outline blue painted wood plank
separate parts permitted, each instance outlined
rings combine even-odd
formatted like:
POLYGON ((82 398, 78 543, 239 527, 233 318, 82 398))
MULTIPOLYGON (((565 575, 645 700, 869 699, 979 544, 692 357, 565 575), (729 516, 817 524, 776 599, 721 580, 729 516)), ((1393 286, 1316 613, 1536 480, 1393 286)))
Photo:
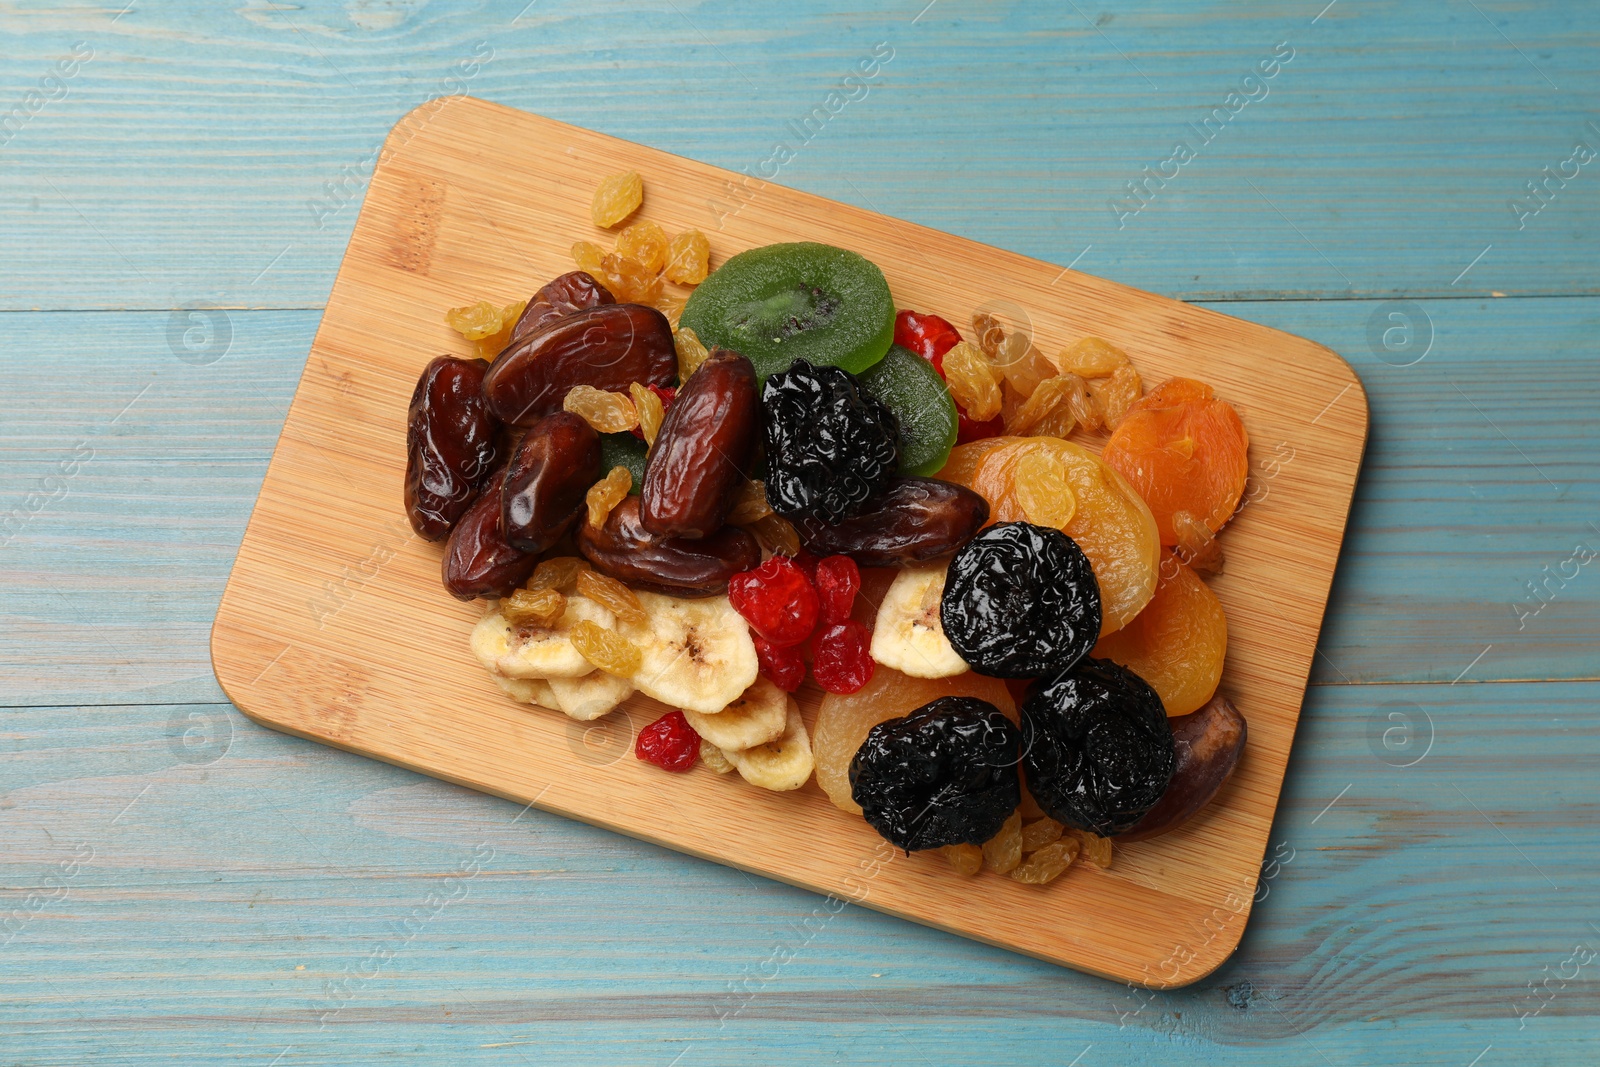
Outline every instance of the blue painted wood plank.
MULTIPOLYGON (((0 657, 7 682, 0 705, 223 700, 209 666, 209 626, 316 326, 317 312, 231 312, 213 322, 165 313, 0 314, 0 333, 12 367, 0 403, 0 529, 0 657), (52 353, 67 345, 76 372, 63 376, 52 353)), ((1318 339, 1348 356, 1365 381, 1373 408, 1372 437, 1314 675, 1317 682, 1592 677, 1600 634, 1600 564, 1570 562, 1577 546, 1600 550, 1600 490, 1594 464, 1600 433, 1589 409, 1600 379, 1591 344, 1600 314, 1593 299, 1425 301, 1406 312, 1432 323, 1433 349, 1416 365, 1368 341, 1368 327, 1399 308, 1373 302, 1229 303, 1218 308, 1318 339)), ((1270 485, 1279 442, 1256 442, 1256 478, 1270 485)))
POLYGON ((7 1062, 146 1062, 158 1056, 260 1063, 363 1063, 385 1059, 570 1064, 788 1062, 1066 1063, 1092 1044, 1083 1064, 1465 1064, 1491 1043, 1501 1063, 1580 1064, 1593 1052, 1600 998, 1591 963, 1567 963, 1577 945, 1600 949, 1592 912, 1600 871, 1589 767, 1600 754, 1599 685, 1586 683, 1316 688, 1304 719, 1255 913, 1240 953, 1214 976, 1184 991, 1147 995, 853 908, 830 918, 818 897, 512 805, 262 729, 224 705, 8 709, 0 786, 0 914, 8 924, 0 971, 7 1062), (1562 971, 1539 999, 1528 989, 1562 971))
POLYGON ((345 245, 374 152, 399 116, 429 97, 460 90, 942 228, 1158 291, 1191 298, 1488 293, 1596 293, 1594 273, 1579 249, 1594 241, 1600 209, 1594 166, 1572 160, 1577 139, 1600 149, 1593 108, 1600 73, 1588 59, 1600 43, 1600 9, 1591 5, 1340 3, 1333 7, 1283 0, 1249 7, 1145 2, 1115 5, 920 4, 849 14, 822 3, 590 3, 578 14, 554 6, 460 0, 388 4, 315 0, 299 5, 136 5, 9 12, 0 36, 8 109, 22 106, 0 143, 0 308, 164 308, 199 299, 237 307, 321 307, 345 245), (879 47, 894 54, 862 85, 842 81, 879 47), (768 165, 776 144, 793 142, 793 161, 768 165), (1179 141, 1194 158, 1174 163, 1179 141))

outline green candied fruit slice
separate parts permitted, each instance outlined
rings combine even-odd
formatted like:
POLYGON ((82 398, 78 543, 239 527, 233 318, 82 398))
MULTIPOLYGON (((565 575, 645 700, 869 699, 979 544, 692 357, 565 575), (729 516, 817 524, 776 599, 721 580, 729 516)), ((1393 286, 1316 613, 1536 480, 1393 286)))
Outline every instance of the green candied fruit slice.
POLYGON ((894 305, 882 270, 855 252, 819 243, 799 242, 763 246, 734 255, 697 287, 684 306, 680 324, 693 329, 704 345, 729 348, 750 358, 761 379, 786 370, 797 358, 859 374, 882 359, 893 340, 894 305))
POLYGON ((904 347, 893 345, 881 361, 859 376, 859 383, 886 404, 899 421, 901 450, 900 475, 932 476, 942 469, 957 439, 958 427, 957 410, 944 381, 930 363, 904 347))
POLYGON ((647 450, 646 442, 628 432, 600 434, 601 460, 602 475, 618 466, 626 467, 632 475, 631 495, 638 495, 643 482, 647 450))

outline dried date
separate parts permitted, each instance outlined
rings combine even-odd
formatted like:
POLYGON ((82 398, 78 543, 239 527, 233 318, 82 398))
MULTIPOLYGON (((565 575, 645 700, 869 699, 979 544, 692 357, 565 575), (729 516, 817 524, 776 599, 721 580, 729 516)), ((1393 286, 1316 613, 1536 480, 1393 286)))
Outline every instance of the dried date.
POLYGON ((597 306, 615 304, 615 297, 591 275, 580 269, 559 276, 541 287, 528 304, 512 329, 508 343, 508 348, 554 320, 597 306))
POLYGON ((630 496, 616 506, 598 530, 586 523, 579 525, 577 539, 579 551, 600 571, 635 588, 681 597, 706 597, 726 593, 730 578, 761 563, 761 549, 754 537, 738 527, 725 527, 711 536, 699 539, 657 537, 644 529, 639 520, 639 498, 630 496))
POLYGON ((404 492, 406 509, 413 528, 428 541, 443 540, 472 504, 493 471, 499 456, 498 424, 482 398, 482 385, 488 363, 442 356, 429 363, 418 380, 409 405, 407 431, 407 465, 404 492))
POLYGON ((757 376, 753 364, 741 354, 717 348, 680 389, 662 424, 647 463, 640 504, 640 521, 645 530, 656 536, 701 539, 723 527, 736 489, 743 484, 752 465, 761 430, 757 376))
POLYGON ((505 476, 504 467, 495 474, 482 493, 456 525, 447 543, 442 563, 442 577, 446 589, 460 600, 470 600, 480 597, 504 597, 519 587, 531 574, 538 560, 538 555, 517 550, 505 541, 502 525, 501 492, 505 476))
POLYGON ((925 561, 952 552, 968 542, 989 519, 989 505, 982 496, 965 487, 931 478, 903 477, 893 480, 886 491, 859 513, 832 525, 814 517, 803 517, 794 524, 806 549, 818 556, 847 555, 863 566, 888 567, 925 561))
POLYGON ((510 546, 531 553, 542 553, 558 540, 582 510, 587 490, 600 478, 601 452, 599 435, 579 416, 563 411, 545 417, 528 430, 509 461, 501 495, 504 537, 510 546))
POLYGON ((1168 724, 1173 736, 1177 765, 1170 783, 1156 805, 1117 839, 1127 841, 1144 839, 1167 832, 1185 822, 1210 802, 1232 774, 1244 749, 1247 737, 1247 726, 1243 717, 1226 698, 1218 695, 1200 709, 1187 715, 1170 718, 1168 724))
POLYGON ((604 304, 552 320, 503 351, 483 379, 483 393, 490 410, 504 422, 524 427, 561 408, 567 393, 574 386, 587 385, 607 391, 626 392, 631 383, 666 385, 678 369, 670 324, 657 309, 632 304, 604 304))

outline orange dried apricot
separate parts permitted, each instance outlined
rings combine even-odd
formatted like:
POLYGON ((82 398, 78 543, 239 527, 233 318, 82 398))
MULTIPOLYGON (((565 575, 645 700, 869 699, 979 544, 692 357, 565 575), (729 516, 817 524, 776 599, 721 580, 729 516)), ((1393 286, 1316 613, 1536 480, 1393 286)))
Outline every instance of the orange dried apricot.
POLYGON ((1163 545, 1174 546, 1179 538, 1173 524, 1174 512, 1188 511, 1216 532, 1233 514, 1244 491, 1248 472, 1248 435, 1235 409, 1215 396, 1210 386, 1192 380, 1174 377, 1133 404, 1104 447, 1102 458, 1141 494, 1156 519, 1163 545))
POLYGON ((1212 698, 1221 676, 1227 643, 1227 623, 1221 603, 1195 572, 1168 553, 1163 553, 1160 582, 1150 603, 1135 618, 1118 632, 1102 637, 1091 655, 1111 660, 1134 671, 1157 692, 1170 718, 1196 711, 1212 698))
MULTIPOLYGON (((1000 437, 956 448, 940 478, 969 486, 991 503, 991 522, 1031 521, 1025 502, 1032 503, 1037 516, 1039 505, 1018 483, 1019 464, 1026 455, 1042 455, 1056 459, 1075 499, 1075 508, 1061 529, 1076 541, 1088 557, 1101 590, 1103 614, 1102 635, 1120 629, 1146 605, 1156 589, 1160 539, 1148 506, 1120 475, 1083 446, 1051 437, 1000 437)), ((1020 468, 1023 472, 1037 468, 1036 461, 1020 468)))

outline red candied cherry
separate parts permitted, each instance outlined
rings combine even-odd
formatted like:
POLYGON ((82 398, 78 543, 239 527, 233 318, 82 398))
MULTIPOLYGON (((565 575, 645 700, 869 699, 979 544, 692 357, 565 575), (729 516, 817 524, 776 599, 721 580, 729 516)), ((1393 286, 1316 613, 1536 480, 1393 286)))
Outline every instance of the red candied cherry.
POLYGON ((856 562, 848 556, 834 555, 820 560, 816 566, 815 580, 820 606, 822 624, 829 625, 843 623, 849 619, 861 584, 861 575, 856 562))
POLYGON ((819 685, 829 693, 848 694, 858 691, 871 679, 876 666, 869 653, 871 631, 859 622, 847 621, 821 627, 812 641, 813 655, 812 671, 819 685))
MULTIPOLYGON (((676 395, 676 388, 671 386, 660 386, 653 384, 646 384, 646 388, 655 394, 662 402, 663 414, 670 409, 676 395)), ((630 429, 630 433, 638 439, 643 440, 644 436, 642 429, 636 425, 630 429)))
POLYGON ((686 772, 694 766, 700 752, 700 739, 681 712, 676 710, 661 717, 642 729, 637 737, 635 749, 637 758, 657 765, 671 772, 686 772))
POLYGON ((804 572, 809 580, 815 585, 818 562, 818 558, 809 551, 802 547, 792 559, 804 572))
POLYGON ((1004 418, 998 415, 993 419, 982 422, 973 421, 958 410, 958 432, 957 445, 999 436, 1004 433, 1004 418))
POLYGON ((804 641, 815 629, 819 612, 817 595, 805 572, 787 556, 773 556, 754 568, 736 575, 730 580, 728 596, 732 605, 759 635, 775 646, 791 647, 804 641))
POLYGON ((931 363, 942 377, 944 354, 962 340, 959 332, 947 321, 936 315, 908 310, 898 312, 895 320, 894 343, 911 350, 931 363))
POLYGON ((783 691, 791 693, 797 690, 804 681, 806 669, 800 646, 781 647, 773 645, 758 635, 752 635, 758 658, 760 672, 783 691))

